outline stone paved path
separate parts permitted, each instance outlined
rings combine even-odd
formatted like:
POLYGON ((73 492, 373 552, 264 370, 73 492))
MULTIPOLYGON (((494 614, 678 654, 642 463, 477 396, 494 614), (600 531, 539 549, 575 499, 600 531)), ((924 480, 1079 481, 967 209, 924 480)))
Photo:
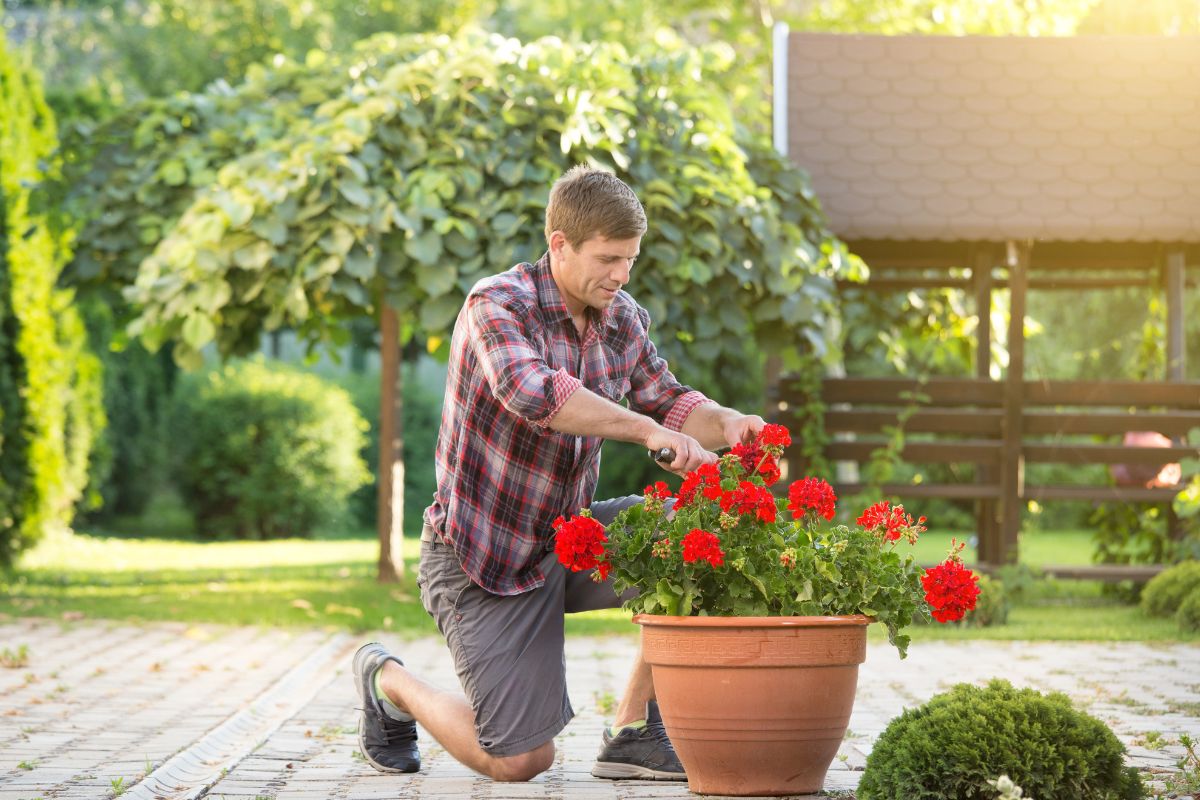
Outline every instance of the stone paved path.
MULTIPOLYGON (((347 671, 351 654, 365 638, 339 633, 175 625, 128 625, 20 620, 0 623, 0 651, 28 646, 28 663, 0 670, 0 800, 135 798, 219 798, 223 800, 404 800, 418 798, 627 800, 695 797, 679 784, 599 781, 589 775, 607 708, 619 694, 636 646, 634 637, 569 639, 567 656, 572 701, 578 716, 558 740, 558 761, 550 771, 530 784, 498 784, 478 777, 456 763, 422 733, 424 769, 412 777, 377 774, 357 755, 355 697, 347 671)), ((1067 692, 1078 705, 1106 721, 1130 749, 1130 762, 1149 771, 1170 771, 1181 752, 1176 746, 1152 751, 1139 744, 1147 732, 1200 737, 1200 645, 1175 645, 972 642, 968 644, 919 643, 904 662, 887 646, 872 645, 862 670, 850 731, 827 777, 825 792, 855 788, 871 745, 892 717, 956 683, 1004 676, 1019 685, 1067 692)), ((430 638, 406 642, 383 638, 425 676, 450 688, 456 682, 443 644, 430 638)))

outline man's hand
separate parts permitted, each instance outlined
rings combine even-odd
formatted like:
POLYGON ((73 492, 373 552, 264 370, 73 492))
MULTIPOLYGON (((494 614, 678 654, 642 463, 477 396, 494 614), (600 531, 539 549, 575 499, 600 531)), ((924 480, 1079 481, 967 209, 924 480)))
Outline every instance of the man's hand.
POLYGON ((669 463, 658 462, 664 469, 681 476, 697 468, 703 464, 716 462, 717 458, 716 454, 704 449, 699 442, 690 436, 664 428, 660 428, 648 437, 645 442, 647 448, 654 453, 667 448, 675 453, 675 459, 669 463))
POLYGON ((727 443, 731 447, 737 444, 746 444, 752 441, 762 430, 766 423, 759 415, 740 415, 731 417, 723 425, 722 432, 727 443))

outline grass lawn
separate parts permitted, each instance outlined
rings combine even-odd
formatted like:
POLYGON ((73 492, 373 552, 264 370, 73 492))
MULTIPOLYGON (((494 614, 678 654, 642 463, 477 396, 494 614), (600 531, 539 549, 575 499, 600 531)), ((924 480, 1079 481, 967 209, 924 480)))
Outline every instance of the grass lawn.
MULTIPOLYGON (((356 631, 385 630, 416 636, 437 633, 421 605, 413 581, 420 543, 406 538, 403 551, 410 571, 407 584, 382 586, 374 581, 376 548, 373 538, 208 543, 165 539, 62 534, 52 536, 24 556, 15 572, 0 576, 0 614, 70 619, 169 620, 239 624, 328 626, 356 631)), ((982 629, 937 625, 910 627, 912 639, 1007 639, 1196 641, 1200 636, 1182 634, 1172 620, 1147 619, 1138 609, 1103 595, 1097 582, 1041 581, 1034 585, 1026 601, 1012 609, 1008 625, 982 629)), ((1087 531, 1033 533, 1022 541, 1023 560, 1032 565, 1088 563, 1091 547, 1087 531)), ((627 613, 615 610, 573 615, 566 620, 568 633, 635 635, 627 613)), ((952 533, 931 530, 917 546, 917 558, 930 564, 943 558, 952 533)), ((881 641, 883 632, 874 628, 872 635, 881 641)))

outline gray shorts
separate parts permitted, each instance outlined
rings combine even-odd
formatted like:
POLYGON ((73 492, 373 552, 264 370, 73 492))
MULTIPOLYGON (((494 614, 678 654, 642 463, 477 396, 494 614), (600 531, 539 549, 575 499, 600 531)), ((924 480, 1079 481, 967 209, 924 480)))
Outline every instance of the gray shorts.
MULTIPOLYGON (((546 579, 544 586, 515 596, 494 595, 475 584, 463 571, 452 548, 438 540, 427 527, 423 533, 417 581, 424 606, 446 639, 460 682, 475 713, 477 739, 482 749, 493 756, 512 756, 533 750, 556 736, 574 716, 566 687, 563 614, 619 607, 622 599, 615 594, 610 582, 595 583, 589 571, 573 573, 560 565, 553 551, 546 553, 540 565, 546 579)), ((589 508, 600 523, 608 526, 620 511, 643 501, 636 495, 595 503, 589 508)))

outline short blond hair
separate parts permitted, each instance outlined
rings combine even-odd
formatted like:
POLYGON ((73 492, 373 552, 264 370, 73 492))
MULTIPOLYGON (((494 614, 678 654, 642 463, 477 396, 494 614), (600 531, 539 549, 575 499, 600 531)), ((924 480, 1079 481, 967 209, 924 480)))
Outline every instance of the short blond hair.
POLYGON ((545 235, 548 243, 552 231, 562 231, 573 250, 577 250, 588 239, 599 235, 609 239, 626 240, 645 235, 647 224, 644 208, 631 188, 612 173, 584 165, 577 165, 569 170, 555 182, 551 190, 545 214, 545 235))

